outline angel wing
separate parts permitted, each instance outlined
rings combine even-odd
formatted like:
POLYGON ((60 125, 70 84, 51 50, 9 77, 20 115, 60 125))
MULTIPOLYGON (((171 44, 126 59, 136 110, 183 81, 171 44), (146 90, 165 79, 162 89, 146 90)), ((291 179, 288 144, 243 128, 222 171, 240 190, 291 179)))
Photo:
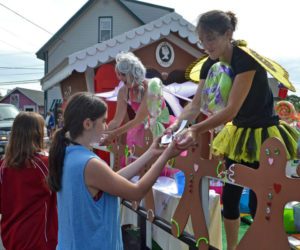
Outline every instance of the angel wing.
MULTIPOLYGON (((187 82, 181 83, 180 84, 175 82, 168 85, 163 85, 163 95, 167 103, 168 103, 172 110, 175 116, 178 117, 182 111, 182 107, 179 101, 179 98, 187 101, 191 102, 191 98, 187 98, 193 96, 196 92, 198 85, 192 82, 188 81, 187 82)), ((124 85, 124 81, 120 81, 119 85, 113 90, 108 92, 96 93, 95 95, 106 99, 106 101, 117 101, 117 97, 119 89, 124 85)))
POLYGON ((114 90, 106 92, 96 93, 94 94, 97 96, 101 97, 106 98, 107 101, 116 101, 117 99, 118 92, 120 88, 124 85, 124 82, 122 81, 120 81, 118 86, 117 87, 116 86, 114 90))

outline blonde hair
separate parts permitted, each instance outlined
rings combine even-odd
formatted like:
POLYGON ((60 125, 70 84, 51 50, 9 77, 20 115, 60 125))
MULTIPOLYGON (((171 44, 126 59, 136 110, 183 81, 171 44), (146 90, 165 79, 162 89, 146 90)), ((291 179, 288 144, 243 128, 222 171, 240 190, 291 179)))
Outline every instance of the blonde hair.
POLYGON ((142 99, 142 95, 144 91, 144 85, 143 83, 145 79, 146 75, 146 69, 138 57, 136 57, 133 53, 129 52, 120 52, 116 57, 116 64, 115 69, 118 74, 122 73, 126 75, 126 78, 129 85, 130 82, 132 78, 134 82, 130 83, 132 88, 136 83, 138 86, 139 93, 138 95, 138 99, 141 100, 142 99))

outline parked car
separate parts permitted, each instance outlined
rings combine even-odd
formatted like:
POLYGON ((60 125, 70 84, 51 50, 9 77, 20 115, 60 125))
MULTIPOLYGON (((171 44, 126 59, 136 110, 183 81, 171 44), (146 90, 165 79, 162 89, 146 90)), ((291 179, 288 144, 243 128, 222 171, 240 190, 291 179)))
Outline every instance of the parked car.
MULTIPOLYGON (((6 104, 0 103, 0 158, 5 152, 5 148, 8 142, 9 138, 9 134, 10 134, 14 119, 19 113, 20 112, 14 105, 10 104, 6 104)), ((47 130, 45 126, 44 131, 44 141, 45 145, 49 144, 49 138, 47 135, 47 130)))

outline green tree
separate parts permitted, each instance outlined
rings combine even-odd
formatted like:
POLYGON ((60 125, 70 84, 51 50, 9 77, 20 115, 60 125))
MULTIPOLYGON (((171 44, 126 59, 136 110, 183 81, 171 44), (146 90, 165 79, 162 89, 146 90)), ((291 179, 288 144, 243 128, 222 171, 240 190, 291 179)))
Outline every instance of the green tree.
POLYGON ((297 111, 300 112, 300 97, 299 97, 295 95, 288 95, 286 98, 286 100, 292 103, 297 111))

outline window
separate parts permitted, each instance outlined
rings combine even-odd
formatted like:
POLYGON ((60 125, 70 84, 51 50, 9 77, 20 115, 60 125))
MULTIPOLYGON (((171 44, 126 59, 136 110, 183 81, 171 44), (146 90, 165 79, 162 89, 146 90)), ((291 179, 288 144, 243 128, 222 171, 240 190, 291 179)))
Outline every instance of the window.
POLYGON ((24 111, 29 112, 35 112, 35 106, 31 105, 24 105, 24 111))
POLYGON ((108 40, 112 38, 112 17, 99 17, 99 37, 98 42, 102 42, 108 40))

